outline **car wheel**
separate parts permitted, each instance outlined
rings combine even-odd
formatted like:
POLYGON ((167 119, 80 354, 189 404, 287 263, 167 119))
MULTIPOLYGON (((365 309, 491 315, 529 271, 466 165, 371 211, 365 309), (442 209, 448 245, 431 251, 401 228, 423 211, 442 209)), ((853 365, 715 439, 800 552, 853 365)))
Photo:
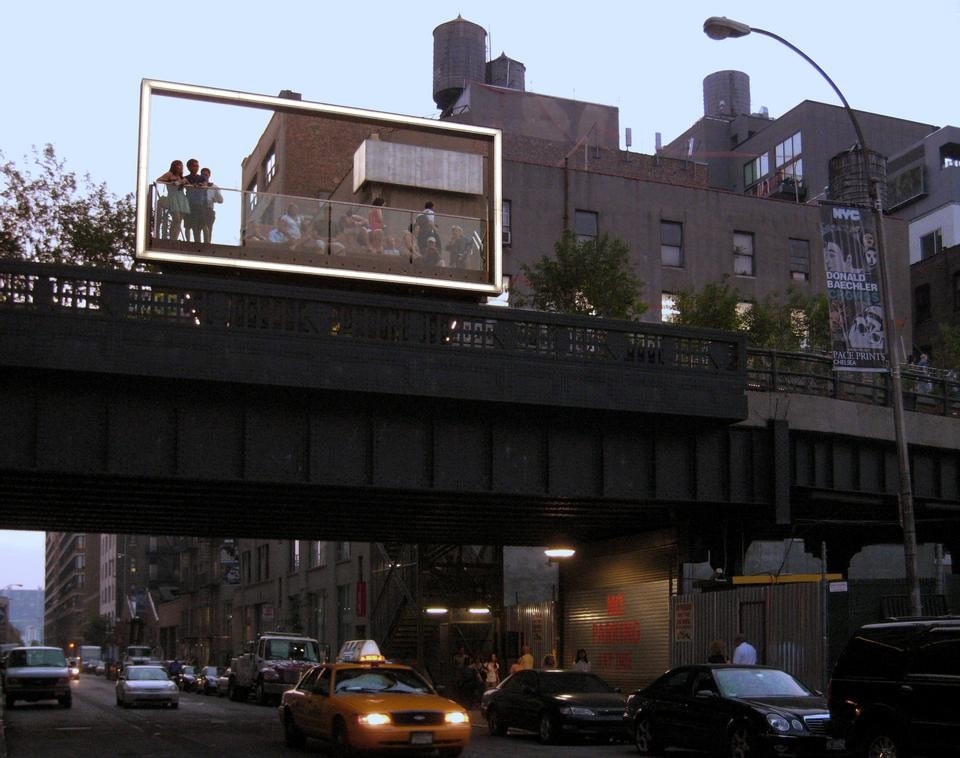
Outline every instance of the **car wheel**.
POLYGON ((179 702, 175 701, 170 703, 170 707, 173 709, 178 709, 179 705, 179 702))
POLYGON ((258 679, 256 683, 254 692, 255 694, 255 700, 258 705, 268 705, 269 696, 265 691, 262 679, 258 679))
POLYGON ((243 690, 239 687, 232 681, 228 684, 228 695, 229 699, 236 702, 240 702, 243 700, 242 696, 243 690))
POLYGON ((557 741, 559 731, 554 718, 550 713, 546 712, 541 714, 539 730, 539 738, 541 743, 546 744, 551 744, 557 741))
POLYGON ((335 758, 349 758, 353 752, 349 741, 349 737, 346 725, 343 721, 338 719, 334 726, 333 739, 333 749, 332 753, 335 758))
POLYGON ((286 709, 283 723, 285 744, 291 748, 301 748, 305 747, 306 741, 306 737, 296 725, 290 711, 286 709))
POLYGON ((728 747, 726 755, 730 758, 748 758, 753 755, 753 737, 748 727, 742 723, 734 726, 729 735, 727 743, 728 747))
POLYGON ((659 750, 653 738, 652 725, 648 718, 641 718, 636 723, 634 733, 634 743, 639 754, 646 756, 652 755, 659 750))
POLYGON ((883 729, 875 728, 868 735, 863 744, 862 755, 866 758, 900 758, 905 755, 897 735, 883 729))
POLYGON ((489 708, 486 715, 488 729, 488 733, 492 736, 503 736, 507 734, 508 728, 506 723, 499 714, 498 710, 494 708, 489 708))

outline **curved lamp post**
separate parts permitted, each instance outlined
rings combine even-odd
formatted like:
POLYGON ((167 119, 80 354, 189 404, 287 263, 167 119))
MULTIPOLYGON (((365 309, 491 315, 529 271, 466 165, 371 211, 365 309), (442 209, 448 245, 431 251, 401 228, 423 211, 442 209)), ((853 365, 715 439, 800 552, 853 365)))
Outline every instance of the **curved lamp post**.
POLYGON ((840 99, 857 136, 863 174, 867 178, 871 209, 875 219, 877 248, 882 286, 881 294, 886 326, 886 351, 891 390, 899 474, 898 504, 904 544, 905 574, 909 592, 911 613, 916 616, 922 615, 922 605, 917 568, 917 550, 913 495, 908 448, 905 429, 901 374, 894 352, 896 344, 896 329, 889 267, 884 255, 886 249, 879 177, 872 175, 869 169, 868 148, 858 119, 842 92, 822 68, 804 52, 778 34, 723 17, 710 17, 704 22, 703 29, 707 36, 715 40, 741 37, 754 33, 769 37, 783 44, 807 61, 826 81, 840 99))

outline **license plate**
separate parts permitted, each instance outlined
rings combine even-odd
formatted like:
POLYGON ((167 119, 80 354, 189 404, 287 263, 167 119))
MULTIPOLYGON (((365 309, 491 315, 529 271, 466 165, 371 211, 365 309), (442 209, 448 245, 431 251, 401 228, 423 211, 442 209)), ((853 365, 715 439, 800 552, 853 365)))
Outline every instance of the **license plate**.
POLYGON ((428 732, 415 732, 410 735, 410 743, 417 745, 428 745, 433 744, 433 734, 428 732))
POLYGON ((844 739, 829 739, 826 744, 826 749, 832 751, 841 751, 846 750, 846 745, 844 739))

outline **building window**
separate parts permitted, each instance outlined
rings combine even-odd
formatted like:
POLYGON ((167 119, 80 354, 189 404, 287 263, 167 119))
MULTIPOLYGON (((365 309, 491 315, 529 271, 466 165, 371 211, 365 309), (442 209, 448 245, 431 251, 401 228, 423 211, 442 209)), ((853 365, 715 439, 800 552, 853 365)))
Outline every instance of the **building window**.
POLYGON ((338 637, 337 644, 339 649, 343 642, 352 637, 352 620, 351 587, 348 583, 347 585, 338 585, 336 589, 337 593, 337 625, 338 637))
POLYGON ((757 182, 769 173, 769 157, 766 152, 753 160, 745 164, 743 168, 744 182, 744 187, 749 187, 757 182))
POLYGON ((503 239, 503 245, 512 245, 512 206, 511 201, 504 199, 502 203, 501 219, 503 239))
POLYGON ((321 567, 327 565, 327 541, 314 541, 311 545, 311 567, 321 567))
POLYGON ((925 260, 938 254, 942 251, 942 235, 940 229, 937 229, 920 238, 921 256, 921 260, 925 260))
POLYGON ((683 257, 683 224, 674 222, 660 221, 661 249, 661 264, 674 267, 682 267, 684 262, 683 257))
POLYGON ((946 143, 940 147, 941 168, 951 168, 960 167, 960 145, 953 143, 946 143))
POLYGON ((271 147, 266 157, 263 162, 263 169, 264 185, 268 187, 275 175, 277 168, 277 164, 275 151, 275 147, 271 147))
POLYGON ((676 298, 674 294, 666 292, 661 292, 661 323, 674 323, 679 315, 676 305, 676 298))
POLYGON ((269 543, 265 543, 257 547, 256 581, 260 581, 269 579, 269 543))
POLYGON ((247 193, 246 197, 248 209, 252 211, 257 207, 258 201, 258 184, 256 178, 247 186, 247 193))
POLYGON ((914 292, 914 311, 915 323, 918 324, 931 318, 930 284, 924 284, 917 287, 914 292))
POLYGON ((575 210, 575 231, 578 242, 594 241, 598 236, 598 213, 590 211, 575 210))
POLYGON ((755 276, 754 253, 754 236, 752 233, 734 232, 734 274, 742 276, 755 276))
POLYGON ((809 240, 789 238, 789 251, 790 273, 791 278, 796 281, 808 281, 810 272, 810 245, 809 240))
POLYGON ((786 164, 791 163, 800 156, 802 150, 801 133, 797 132, 787 139, 777 145, 775 149, 776 168, 780 168, 786 164))
POLYGON ((300 567, 300 541, 296 540, 290 541, 289 567, 289 571, 292 572, 298 571, 300 567))
POLYGON ((350 550, 351 542, 337 542, 336 549, 336 559, 338 562, 345 561, 350 559, 350 550))

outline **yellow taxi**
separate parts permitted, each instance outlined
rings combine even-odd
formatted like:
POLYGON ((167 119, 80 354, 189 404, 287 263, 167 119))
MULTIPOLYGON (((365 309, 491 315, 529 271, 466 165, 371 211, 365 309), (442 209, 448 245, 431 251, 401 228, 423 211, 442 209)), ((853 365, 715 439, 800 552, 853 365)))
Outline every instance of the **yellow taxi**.
POLYGON ((306 672, 294 688, 283 693, 279 713, 287 746, 302 747, 309 736, 332 744, 335 756, 347 756, 362 752, 419 752, 435 750, 444 758, 452 758, 459 755, 469 742, 471 727, 467 711, 455 702, 439 696, 421 676, 409 666, 387 662, 373 640, 354 640, 344 644, 335 662, 316 666, 306 672))

